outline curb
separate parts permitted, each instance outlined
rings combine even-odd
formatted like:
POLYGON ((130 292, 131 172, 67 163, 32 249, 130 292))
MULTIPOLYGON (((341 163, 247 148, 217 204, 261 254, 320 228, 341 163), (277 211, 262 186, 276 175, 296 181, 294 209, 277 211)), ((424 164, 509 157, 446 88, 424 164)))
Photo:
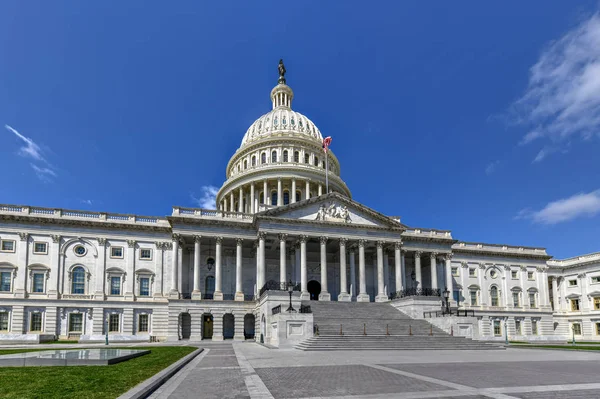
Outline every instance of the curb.
POLYGON ((197 356, 204 351, 203 347, 198 349, 154 375, 134 387, 117 398, 118 399, 142 399, 147 397, 179 371, 197 356))
POLYGON ((512 348, 525 349, 547 350, 567 351, 574 352, 583 352, 600 353, 600 351, 598 350, 584 349, 580 349, 558 348, 534 347, 536 346, 529 347, 525 345, 520 345, 516 346, 510 346, 506 348, 508 348, 514 349, 512 348))

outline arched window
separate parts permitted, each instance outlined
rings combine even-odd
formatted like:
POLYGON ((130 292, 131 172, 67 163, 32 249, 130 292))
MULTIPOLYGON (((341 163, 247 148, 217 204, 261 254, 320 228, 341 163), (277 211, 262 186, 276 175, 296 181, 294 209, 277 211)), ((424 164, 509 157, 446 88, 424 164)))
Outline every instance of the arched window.
POLYGON ((265 164, 266 162, 266 153, 263 152, 261 155, 261 164, 265 164))
POLYGON ((256 156, 252 156, 251 164, 253 167, 256 166, 256 156))
POLYGON ((264 204, 264 194, 265 193, 261 192, 259 198, 259 203, 264 204))
POLYGON ((272 151, 271 156, 271 163, 276 163, 277 161, 277 153, 274 149, 274 151, 272 151))
POLYGON ((247 160, 244 160, 244 170, 248 169, 247 168, 247 160))
POLYGON ((283 162, 288 162, 288 151, 286 150, 284 150, 283 155, 283 162))
POLYGON ((289 203, 289 193, 288 191, 284 191, 283 196, 283 203, 284 205, 288 205, 289 203))
POLYGON ((319 164, 319 160, 318 157, 315 156, 314 159, 314 166, 317 166, 317 168, 319 164))
POLYGON ((304 158, 304 162, 305 164, 309 164, 310 162, 310 156, 309 154, 305 154, 304 158))
POLYGON ((272 191, 271 196, 271 205, 277 205, 277 191, 272 191))
POLYGON ((294 151, 294 161, 295 163, 299 163, 299 151, 294 151))
POLYGON ((296 191, 296 202, 302 201, 301 200, 301 191, 296 191))
POLYGON ((79 265, 72 270, 72 285, 71 294, 85 294, 85 269, 79 265))
POLYGON ((492 286, 490 289, 491 306, 499 306, 498 288, 496 286, 492 286))

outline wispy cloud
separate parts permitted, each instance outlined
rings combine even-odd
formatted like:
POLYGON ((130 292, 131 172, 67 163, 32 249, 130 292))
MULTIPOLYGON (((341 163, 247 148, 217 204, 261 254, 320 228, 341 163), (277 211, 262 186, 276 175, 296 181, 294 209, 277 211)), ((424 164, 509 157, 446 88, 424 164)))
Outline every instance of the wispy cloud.
POLYGON ((191 199, 198 207, 206 209, 215 209, 216 205, 216 197, 219 189, 217 187, 208 185, 210 186, 201 186, 201 194, 198 199, 194 194, 191 194, 191 199))
MULTIPOLYGON (((531 128, 519 143, 523 145, 538 141, 549 141, 558 147, 572 136, 587 139, 600 135, 600 64, 600 14, 596 13, 560 38, 548 44, 541 54, 537 62, 531 67, 528 86, 522 97, 513 105, 514 119, 517 123, 531 128)), ((539 162, 551 152, 542 149, 533 162, 539 162)))
POLYGON ((567 198, 562 199, 548 203, 544 208, 536 211, 529 209, 523 209, 516 215, 515 219, 529 219, 536 223, 543 224, 554 224, 571 220, 580 217, 592 217, 600 213, 600 189, 589 193, 579 193, 567 198))
POLYGON ((45 182, 51 182, 53 177, 57 176, 55 172, 51 169, 44 167, 39 167, 34 164, 30 164, 39 179, 45 182))
POLYGON ((93 201, 89 199, 82 199, 80 201, 82 204, 91 205, 89 206, 93 205, 93 201))
POLYGON ((53 177, 57 176, 55 169, 44 157, 41 148, 32 139, 25 136, 20 133, 15 129, 8 125, 4 127, 13 134, 25 144, 19 149, 18 154, 23 157, 32 159, 44 165, 40 167, 31 162, 30 165, 35 172, 37 177, 44 182, 51 182, 53 177))
POLYGON ((501 161, 497 160, 490 163, 486 166, 485 171, 486 175, 489 175, 496 171, 497 167, 499 166, 500 162, 501 161))

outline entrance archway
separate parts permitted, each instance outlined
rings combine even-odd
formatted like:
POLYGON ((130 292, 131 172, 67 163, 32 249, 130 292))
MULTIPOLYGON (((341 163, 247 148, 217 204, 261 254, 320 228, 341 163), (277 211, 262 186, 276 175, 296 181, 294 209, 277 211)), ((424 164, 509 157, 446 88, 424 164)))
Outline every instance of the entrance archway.
POLYGON ((318 281, 314 280, 310 280, 307 285, 307 289, 310 295, 310 300, 318 300, 319 295, 321 291, 321 285, 318 281))
POLYGON ((234 324, 235 322, 234 315, 230 313, 223 315, 223 338, 226 339, 233 339, 234 335, 234 324))
POLYGON ((212 339, 213 335, 213 316, 210 314, 204 314, 203 317, 203 324, 202 335, 203 339, 212 339))
POLYGON ((255 337, 255 316, 252 314, 246 314, 244 317, 244 338, 247 339, 254 339, 255 337))
POLYGON ((191 315, 188 313, 181 313, 180 315, 181 335, 181 339, 189 339, 191 335, 191 315))

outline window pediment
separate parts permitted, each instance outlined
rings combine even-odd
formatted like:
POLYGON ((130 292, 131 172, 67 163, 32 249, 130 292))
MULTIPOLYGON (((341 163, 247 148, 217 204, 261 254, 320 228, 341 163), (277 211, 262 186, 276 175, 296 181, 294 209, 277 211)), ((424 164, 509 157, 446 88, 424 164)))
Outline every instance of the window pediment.
POLYGON ((592 297, 600 297, 600 291, 593 291, 587 294, 589 295, 587 296, 592 297))
POLYGON ((569 299, 576 299, 580 298, 581 295, 576 293, 572 293, 568 295, 564 298, 569 299))

